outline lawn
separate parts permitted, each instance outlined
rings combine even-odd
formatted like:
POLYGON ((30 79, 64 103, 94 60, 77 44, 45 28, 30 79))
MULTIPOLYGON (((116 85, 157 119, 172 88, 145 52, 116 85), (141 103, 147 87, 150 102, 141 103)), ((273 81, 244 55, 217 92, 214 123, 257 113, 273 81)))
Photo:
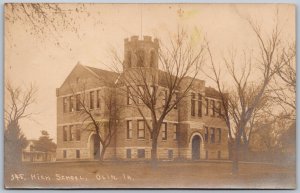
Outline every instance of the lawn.
POLYGON ((160 162, 157 169, 153 170, 149 163, 139 162, 106 162, 101 164, 97 162, 66 162, 64 163, 34 163, 24 164, 19 168, 9 169, 6 166, 5 181, 6 188, 34 188, 38 187, 47 188, 137 188, 261 188, 279 188, 288 189, 295 188, 296 180, 296 167, 257 163, 241 163, 239 175, 235 176, 231 175, 231 162, 160 162))

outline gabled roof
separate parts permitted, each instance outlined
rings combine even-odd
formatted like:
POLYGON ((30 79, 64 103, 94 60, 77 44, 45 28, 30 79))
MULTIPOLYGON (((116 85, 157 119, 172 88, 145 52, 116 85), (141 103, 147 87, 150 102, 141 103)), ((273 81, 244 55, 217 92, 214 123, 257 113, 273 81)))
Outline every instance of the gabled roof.
POLYGON ((205 87, 205 96, 208 97, 217 98, 221 98, 221 96, 219 92, 215 89, 211 87, 205 87))
POLYGON ((88 66, 83 66, 87 69, 93 73, 97 76, 99 77, 97 78, 104 79, 102 80, 112 83, 110 82, 115 82, 115 81, 118 77, 119 76, 118 73, 117 73, 110 71, 97 68, 88 66))

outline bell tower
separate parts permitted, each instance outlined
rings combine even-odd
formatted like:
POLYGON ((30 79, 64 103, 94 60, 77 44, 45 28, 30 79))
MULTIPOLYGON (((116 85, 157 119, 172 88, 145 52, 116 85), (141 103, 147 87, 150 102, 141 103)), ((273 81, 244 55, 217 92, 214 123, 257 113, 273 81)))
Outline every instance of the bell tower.
POLYGON ((143 40, 139 40, 139 36, 132 36, 129 41, 127 37, 124 41, 124 59, 123 70, 125 70, 131 68, 136 68, 140 67, 147 68, 158 68, 158 52, 159 44, 158 39, 155 38, 153 41, 151 36, 143 36, 143 40))

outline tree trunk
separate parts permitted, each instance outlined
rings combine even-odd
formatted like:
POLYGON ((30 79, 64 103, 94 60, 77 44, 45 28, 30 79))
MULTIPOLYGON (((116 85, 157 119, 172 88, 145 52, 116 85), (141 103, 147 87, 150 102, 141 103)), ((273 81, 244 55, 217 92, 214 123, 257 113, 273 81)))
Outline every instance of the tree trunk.
POLYGON ((234 175, 238 174, 239 170, 239 148, 237 142, 235 142, 234 145, 232 153, 232 174, 234 175))
POLYGON ((239 171, 239 160, 240 144, 240 137, 241 137, 238 133, 237 137, 234 142, 233 150, 232 155, 233 153, 232 162, 232 173, 233 175, 237 175, 239 171))
POLYGON ((103 162, 105 153, 106 151, 106 146, 102 146, 102 151, 101 149, 99 161, 102 162, 103 162))
POLYGON ((152 142, 151 156, 151 160, 152 168, 155 169, 157 168, 157 137, 153 137, 152 142))

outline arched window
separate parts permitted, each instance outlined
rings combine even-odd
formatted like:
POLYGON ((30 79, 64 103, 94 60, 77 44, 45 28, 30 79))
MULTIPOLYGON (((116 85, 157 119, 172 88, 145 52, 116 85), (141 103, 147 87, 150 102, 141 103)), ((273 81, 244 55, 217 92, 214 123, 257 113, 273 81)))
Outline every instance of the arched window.
POLYGON ((127 53, 126 59, 127 57, 127 63, 128 67, 131 67, 131 53, 129 50, 127 53))
POLYGON ((144 66, 144 62, 145 54, 144 50, 139 50, 136 52, 137 60, 137 66, 139 67, 143 67, 144 66))
POLYGON ((155 65, 155 51, 152 50, 150 53, 150 67, 154 67, 155 65))

